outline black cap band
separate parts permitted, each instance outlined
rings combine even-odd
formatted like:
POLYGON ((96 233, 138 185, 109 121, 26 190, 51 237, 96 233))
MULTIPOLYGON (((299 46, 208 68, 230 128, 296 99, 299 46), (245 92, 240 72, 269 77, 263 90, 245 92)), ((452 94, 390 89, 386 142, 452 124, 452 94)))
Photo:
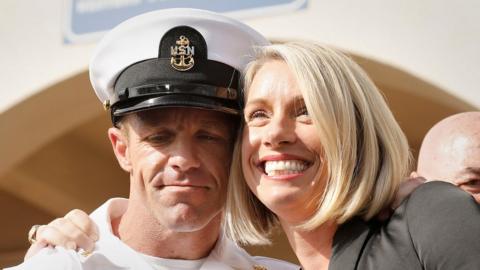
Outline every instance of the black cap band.
POLYGON ((118 77, 115 83, 114 89, 119 101, 122 93, 131 88, 147 85, 182 84, 198 84, 209 85, 233 89, 238 89, 238 85, 240 77, 240 72, 233 68, 225 64, 211 60, 202 63, 198 63, 191 71, 187 72, 177 71, 170 66, 170 59, 157 59, 155 58, 136 63, 126 68, 118 77))

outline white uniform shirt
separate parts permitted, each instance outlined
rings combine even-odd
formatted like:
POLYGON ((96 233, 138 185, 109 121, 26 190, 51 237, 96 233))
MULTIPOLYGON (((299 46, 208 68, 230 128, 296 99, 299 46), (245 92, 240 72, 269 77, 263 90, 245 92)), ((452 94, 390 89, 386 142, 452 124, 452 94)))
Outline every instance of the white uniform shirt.
POLYGON ((252 257, 244 250, 234 244, 234 242, 221 235, 214 248, 206 258, 194 261, 153 258, 137 252, 124 243, 112 233, 111 220, 124 214, 128 205, 128 199, 115 198, 109 200, 93 212, 90 216, 99 228, 99 239, 96 243, 95 249, 92 253, 87 255, 71 250, 67 250, 60 247, 44 249, 20 265, 7 269, 14 270, 33 269, 58 270, 62 269, 81 270, 101 269, 106 270, 135 269, 167 269, 172 270, 194 268, 201 270, 232 269, 252 269, 261 270, 270 269, 281 270, 300 269, 296 265, 276 259, 261 257, 252 257), (172 269, 172 265, 178 266, 172 269))

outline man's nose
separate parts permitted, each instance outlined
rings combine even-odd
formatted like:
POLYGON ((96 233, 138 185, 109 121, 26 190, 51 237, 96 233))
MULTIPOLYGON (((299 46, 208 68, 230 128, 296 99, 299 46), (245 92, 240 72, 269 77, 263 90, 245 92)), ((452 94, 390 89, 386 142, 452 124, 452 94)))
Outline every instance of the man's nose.
POLYGON ((197 168, 201 165, 197 154, 195 150, 194 144, 191 140, 187 139, 183 139, 177 141, 173 147, 172 151, 170 152, 169 165, 175 170, 181 172, 185 172, 193 168, 197 168))

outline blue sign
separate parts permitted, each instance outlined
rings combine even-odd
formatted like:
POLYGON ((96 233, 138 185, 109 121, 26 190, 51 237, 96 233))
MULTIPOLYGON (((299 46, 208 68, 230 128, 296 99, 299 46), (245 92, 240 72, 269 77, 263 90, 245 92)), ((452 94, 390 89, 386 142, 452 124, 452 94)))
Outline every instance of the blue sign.
POLYGON ((70 43, 80 41, 90 41, 98 38, 106 31, 111 29, 123 21, 139 14, 154 10, 172 8, 192 8, 205 9, 221 13, 227 13, 230 17, 243 18, 255 16, 262 16, 273 13, 290 11, 305 8, 308 0, 68 0, 67 9, 67 16, 66 27, 64 35, 65 42, 70 43))

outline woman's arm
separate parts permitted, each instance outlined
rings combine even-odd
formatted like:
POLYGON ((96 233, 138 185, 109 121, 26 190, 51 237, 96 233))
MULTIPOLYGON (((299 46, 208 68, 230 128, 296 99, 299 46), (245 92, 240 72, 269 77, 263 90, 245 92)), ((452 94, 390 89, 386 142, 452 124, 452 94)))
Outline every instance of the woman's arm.
POLYGON ((54 220, 47 225, 38 226, 32 237, 35 240, 25 255, 25 260, 37 253, 38 251, 47 246, 61 246, 70 249, 82 249, 88 252, 93 250, 95 243, 98 239, 98 229, 94 222, 89 217, 86 213, 81 210, 75 209, 66 214, 63 218, 58 218, 54 220))

